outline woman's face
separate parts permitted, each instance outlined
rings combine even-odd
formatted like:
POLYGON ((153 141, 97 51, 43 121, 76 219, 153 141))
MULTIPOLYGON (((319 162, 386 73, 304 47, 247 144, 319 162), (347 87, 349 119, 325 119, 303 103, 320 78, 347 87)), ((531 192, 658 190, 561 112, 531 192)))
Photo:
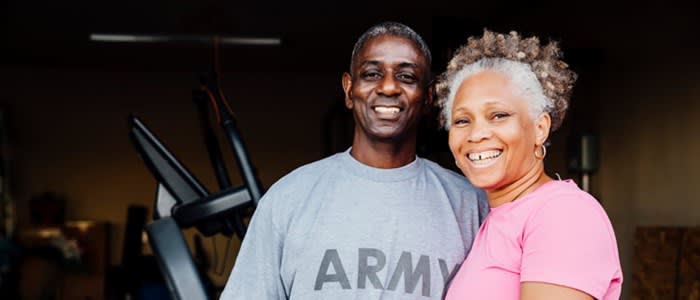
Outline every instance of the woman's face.
POLYGON ((452 122, 449 132, 449 146, 458 166, 474 185, 487 191, 500 189, 523 177, 538 161, 533 153, 546 139, 549 128, 549 118, 546 113, 539 116, 536 121, 532 119, 526 98, 514 94, 514 90, 506 77, 493 71, 482 71, 467 78, 457 90, 452 109, 452 122))

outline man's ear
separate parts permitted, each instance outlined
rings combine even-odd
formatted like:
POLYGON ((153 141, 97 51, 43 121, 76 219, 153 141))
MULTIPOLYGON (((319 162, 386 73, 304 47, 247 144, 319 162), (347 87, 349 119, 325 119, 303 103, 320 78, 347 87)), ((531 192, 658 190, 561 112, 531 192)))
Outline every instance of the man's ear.
POLYGON ((536 141, 537 145, 543 145, 547 140, 550 132, 551 126, 551 116, 546 111, 538 116, 535 125, 536 141))
POLYGON ((434 102, 433 102, 435 98, 435 83, 436 82, 432 81, 428 84, 426 91, 425 104, 427 106, 432 106, 434 102))
POLYGON ((353 107, 352 94, 352 77, 349 73, 345 72, 342 77, 342 84, 345 96, 345 105, 348 109, 352 109, 353 107))
POLYGON ((423 110, 423 115, 427 116, 432 114, 433 110, 435 109, 433 106, 433 102, 435 98, 435 86, 433 82, 432 81, 427 85, 424 98, 422 112, 423 110))

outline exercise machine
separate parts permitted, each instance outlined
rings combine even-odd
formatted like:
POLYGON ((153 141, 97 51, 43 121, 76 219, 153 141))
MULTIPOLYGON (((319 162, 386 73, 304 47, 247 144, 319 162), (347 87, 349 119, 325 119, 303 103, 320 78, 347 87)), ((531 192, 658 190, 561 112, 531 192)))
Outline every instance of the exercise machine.
POLYGON ((209 299, 213 296, 207 292, 182 233, 182 229, 194 227, 206 237, 221 233, 228 236, 237 235, 242 241, 246 230, 243 219, 250 210, 255 207, 263 192, 244 143, 226 99, 220 89, 217 71, 208 76, 202 76, 200 88, 193 91, 193 99, 198 109, 205 142, 220 190, 212 193, 190 172, 140 119, 133 115, 129 117, 129 136, 138 153, 157 182, 157 190, 152 223, 146 225, 146 230, 152 249, 173 299, 209 299), (217 120, 235 157, 243 183, 239 186, 232 186, 215 132, 209 121, 211 107, 217 120))

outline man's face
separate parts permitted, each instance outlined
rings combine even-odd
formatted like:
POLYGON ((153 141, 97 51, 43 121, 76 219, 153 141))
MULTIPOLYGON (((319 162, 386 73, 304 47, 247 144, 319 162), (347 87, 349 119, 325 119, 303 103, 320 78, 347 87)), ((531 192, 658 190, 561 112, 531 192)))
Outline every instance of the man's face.
POLYGON ((423 107, 426 103, 427 92, 428 70, 427 60, 414 42, 405 38, 387 35, 371 38, 357 54, 353 59, 351 74, 345 73, 343 77, 343 86, 345 93, 345 102, 347 107, 353 110, 356 126, 355 135, 372 140, 400 140, 415 133, 415 129, 423 111, 423 107))

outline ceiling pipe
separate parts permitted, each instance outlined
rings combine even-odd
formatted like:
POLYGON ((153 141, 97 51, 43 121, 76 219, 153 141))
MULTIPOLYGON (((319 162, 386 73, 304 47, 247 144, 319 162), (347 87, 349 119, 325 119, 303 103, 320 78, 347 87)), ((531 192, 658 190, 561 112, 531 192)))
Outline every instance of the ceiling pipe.
MULTIPOLYGON (((101 33, 93 33, 89 35, 91 41, 100 42, 129 43, 196 43, 209 45, 216 36, 214 35, 145 35, 123 34, 101 33)), ((281 45, 281 39, 274 37, 265 38, 259 37, 245 37, 219 36, 219 41, 221 45, 250 46, 277 46, 281 45)))

